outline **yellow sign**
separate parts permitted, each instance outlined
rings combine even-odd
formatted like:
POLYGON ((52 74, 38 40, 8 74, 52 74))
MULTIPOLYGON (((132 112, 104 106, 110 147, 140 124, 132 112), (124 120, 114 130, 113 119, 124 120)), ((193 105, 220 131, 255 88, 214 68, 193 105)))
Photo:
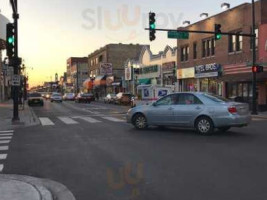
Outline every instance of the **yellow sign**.
POLYGON ((195 76, 195 71, 194 67, 190 67, 192 68, 182 68, 181 70, 181 68, 177 70, 177 79, 178 79, 194 78, 195 76))

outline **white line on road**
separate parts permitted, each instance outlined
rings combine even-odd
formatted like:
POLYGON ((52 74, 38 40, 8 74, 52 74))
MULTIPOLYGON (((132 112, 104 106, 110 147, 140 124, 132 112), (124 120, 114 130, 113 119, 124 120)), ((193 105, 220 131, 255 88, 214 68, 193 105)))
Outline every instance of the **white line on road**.
POLYGON ((97 123, 102 122, 93 118, 89 117, 76 116, 78 117, 72 117, 75 118, 81 119, 90 123, 97 123))
POLYGON ((5 160, 7 158, 7 154, 0 154, 0 160, 5 160))
POLYGON ((45 126, 50 126, 55 125, 49 118, 45 117, 40 117, 39 120, 40 120, 42 125, 45 126))
POLYGON ((0 134, 0 138, 2 136, 13 136, 13 133, 9 133, 5 134, 0 134))
POLYGON ((117 119, 119 118, 109 117, 101 117, 104 119, 114 122, 125 122, 125 120, 117 119))
POLYGON ((0 140, 0 144, 6 144, 10 143, 10 140, 0 140))
POLYGON ((0 151, 6 151, 10 148, 8 146, 0 146, 0 151))
POLYGON ((15 131, 13 130, 8 130, 6 131, 0 131, 0 135, 2 133, 13 133, 15 131))
POLYGON ((2 164, 0 164, 0 173, 3 171, 4 167, 4 165, 2 164))
POLYGON ((72 119, 68 117, 58 117, 58 119, 59 119, 66 124, 78 124, 78 122, 73 120, 74 119, 72 119))
POLYGON ((7 136, 3 137, 0 135, 0 140, 12 139, 12 137, 11 136, 7 136))

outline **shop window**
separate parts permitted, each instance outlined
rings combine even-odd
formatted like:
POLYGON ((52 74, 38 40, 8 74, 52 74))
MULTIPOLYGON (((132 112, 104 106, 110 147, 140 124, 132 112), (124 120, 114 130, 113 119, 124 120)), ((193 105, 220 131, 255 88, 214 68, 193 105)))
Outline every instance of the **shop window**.
POLYGON ((238 86, 238 96, 241 97, 242 97, 243 90, 242 83, 239 83, 238 86))
MULTIPOLYGON (((259 34, 259 30, 257 27, 255 30, 256 38, 255 45, 256 49, 258 46, 259 34)), ((252 43, 253 41, 251 37, 250 42, 250 49, 252 49, 252 43)), ((252 32, 252 27, 251 29, 251 34, 252 32)))
POLYGON ((196 41, 193 45, 193 59, 197 59, 197 44, 196 41))

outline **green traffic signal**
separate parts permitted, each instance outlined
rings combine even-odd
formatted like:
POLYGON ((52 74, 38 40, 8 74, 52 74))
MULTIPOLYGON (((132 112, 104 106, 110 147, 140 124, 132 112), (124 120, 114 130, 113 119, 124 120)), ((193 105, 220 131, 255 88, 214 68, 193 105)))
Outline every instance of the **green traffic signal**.
POLYGON ((155 23, 151 24, 150 27, 151 29, 155 29, 156 27, 155 23))
POLYGON ((14 37, 9 37, 8 40, 9 45, 10 44, 14 43, 14 37))
POLYGON ((220 40, 222 37, 222 35, 221 34, 217 34, 216 36, 216 40, 220 40))

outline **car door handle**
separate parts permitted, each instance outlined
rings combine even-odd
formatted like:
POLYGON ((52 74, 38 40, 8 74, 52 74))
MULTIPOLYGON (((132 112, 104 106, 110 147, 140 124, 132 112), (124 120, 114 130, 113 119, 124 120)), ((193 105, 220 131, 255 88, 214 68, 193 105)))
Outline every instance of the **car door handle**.
POLYGON ((175 109, 171 107, 169 108, 167 109, 169 110, 173 110, 175 109))
POLYGON ((197 105, 196 110, 200 110, 202 108, 198 106, 197 105))

